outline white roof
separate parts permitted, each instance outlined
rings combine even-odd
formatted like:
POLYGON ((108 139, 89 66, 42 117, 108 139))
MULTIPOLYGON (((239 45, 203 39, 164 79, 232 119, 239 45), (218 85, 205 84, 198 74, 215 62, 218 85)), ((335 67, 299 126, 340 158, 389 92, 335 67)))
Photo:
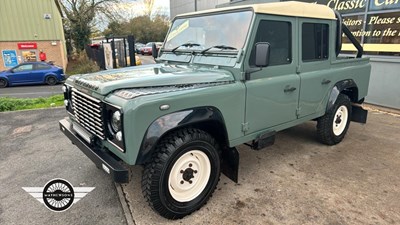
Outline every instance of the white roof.
POLYGON ((319 4, 312 3, 308 3, 292 1, 285 2, 279 2, 256 4, 246 5, 227 7, 220 8, 201 11, 177 15, 180 16, 185 16, 201 14, 208 13, 221 12, 225 11, 252 8, 255 13, 268 14, 298 17, 312 18, 325 19, 336 20, 335 14, 333 10, 327 6, 319 4))

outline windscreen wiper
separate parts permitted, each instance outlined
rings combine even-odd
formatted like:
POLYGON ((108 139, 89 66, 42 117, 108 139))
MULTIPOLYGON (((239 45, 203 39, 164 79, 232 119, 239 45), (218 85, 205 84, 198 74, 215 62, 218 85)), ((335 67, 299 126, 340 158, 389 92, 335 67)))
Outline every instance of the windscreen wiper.
POLYGON ((172 49, 172 50, 170 51, 174 53, 178 48, 183 47, 188 47, 199 46, 201 45, 197 43, 193 43, 187 42, 189 43, 185 43, 178 46, 172 49))
POLYGON ((208 51, 214 48, 225 50, 237 50, 237 48, 231 46, 223 45, 214 45, 216 46, 212 46, 201 51, 200 54, 203 54, 208 51))

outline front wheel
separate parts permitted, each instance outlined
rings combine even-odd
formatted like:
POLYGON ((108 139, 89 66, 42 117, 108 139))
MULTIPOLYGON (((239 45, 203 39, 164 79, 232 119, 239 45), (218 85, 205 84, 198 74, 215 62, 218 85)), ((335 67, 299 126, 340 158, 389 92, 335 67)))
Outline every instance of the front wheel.
POLYGON ((142 189, 144 196, 152 208, 162 216, 169 219, 179 219, 197 210, 204 205, 212 194, 219 180, 220 172, 220 165, 219 148, 214 138, 204 131, 196 129, 184 129, 172 133, 163 139, 157 147, 151 162, 146 165, 143 173, 142 182, 142 189))
POLYGON ((331 110, 330 110, 323 116, 318 119, 317 126, 317 131, 318 139, 323 143, 329 145, 334 145, 340 143, 343 139, 349 127, 352 111, 350 99, 345 94, 339 94, 339 95, 334 104, 331 110))

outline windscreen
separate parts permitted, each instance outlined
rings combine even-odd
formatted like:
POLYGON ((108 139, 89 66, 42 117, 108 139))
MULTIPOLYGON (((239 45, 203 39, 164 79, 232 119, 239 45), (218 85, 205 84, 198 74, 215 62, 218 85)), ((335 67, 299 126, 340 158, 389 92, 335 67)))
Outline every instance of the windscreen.
POLYGON ((172 27, 166 39, 164 49, 173 49, 183 44, 188 43, 196 44, 196 46, 190 46, 191 50, 196 49, 200 50, 206 48, 217 45, 224 45, 233 47, 237 49, 243 48, 253 13, 252 11, 242 11, 240 12, 232 12, 219 14, 178 19, 173 22, 172 27))

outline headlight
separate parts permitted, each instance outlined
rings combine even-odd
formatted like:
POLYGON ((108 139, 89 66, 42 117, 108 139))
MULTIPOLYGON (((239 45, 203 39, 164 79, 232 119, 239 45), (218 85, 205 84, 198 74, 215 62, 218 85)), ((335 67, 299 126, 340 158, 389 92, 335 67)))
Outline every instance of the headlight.
POLYGON ((121 115, 120 111, 115 111, 112 115, 111 122, 111 126, 112 130, 116 133, 121 130, 121 115))
POLYGON ((115 146, 119 150, 122 152, 125 152, 125 144, 123 136, 123 132, 124 115, 122 109, 119 107, 108 104, 105 104, 105 108, 107 117, 107 132, 106 134, 108 142, 115 146))

